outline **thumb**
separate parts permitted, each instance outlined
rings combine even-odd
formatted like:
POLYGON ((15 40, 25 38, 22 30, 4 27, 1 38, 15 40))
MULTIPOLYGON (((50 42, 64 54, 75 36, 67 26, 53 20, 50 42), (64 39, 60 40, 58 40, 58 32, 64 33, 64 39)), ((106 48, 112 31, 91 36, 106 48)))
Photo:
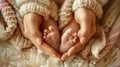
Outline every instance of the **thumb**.
POLYGON ((36 37, 36 43, 41 45, 42 43, 42 38, 40 37, 36 37))
POLYGON ((86 37, 85 36, 81 36, 81 31, 78 31, 78 36, 81 44, 84 44, 86 41, 86 37))
POLYGON ((86 42, 86 36, 85 38, 84 36, 80 38, 80 42, 81 44, 85 44, 86 42))

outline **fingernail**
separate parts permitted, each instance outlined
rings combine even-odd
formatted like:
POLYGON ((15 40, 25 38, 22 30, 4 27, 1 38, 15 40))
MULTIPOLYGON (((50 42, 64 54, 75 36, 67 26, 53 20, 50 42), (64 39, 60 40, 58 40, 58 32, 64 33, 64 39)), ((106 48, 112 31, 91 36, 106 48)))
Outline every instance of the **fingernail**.
POLYGON ((70 54, 72 53, 68 52, 68 56, 72 55, 70 54))
POLYGON ((66 54, 68 53, 64 54, 61 58, 62 62, 63 61, 68 58, 68 54, 66 54))
POLYGON ((60 60, 64 61, 66 57, 62 57, 62 59, 60 60))
POLYGON ((57 58, 59 57, 54 54, 52 54, 52 56, 57 58))
POLYGON ((37 44, 41 44, 41 39, 40 38, 36 38, 36 40, 37 44))
POLYGON ((80 40, 81 44, 85 44, 86 40, 85 36, 84 38, 83 36, 80 40))
POLYGON ((72 51, 70 49, 68 52, 68 56, 71 56, 72 55, 72 51))

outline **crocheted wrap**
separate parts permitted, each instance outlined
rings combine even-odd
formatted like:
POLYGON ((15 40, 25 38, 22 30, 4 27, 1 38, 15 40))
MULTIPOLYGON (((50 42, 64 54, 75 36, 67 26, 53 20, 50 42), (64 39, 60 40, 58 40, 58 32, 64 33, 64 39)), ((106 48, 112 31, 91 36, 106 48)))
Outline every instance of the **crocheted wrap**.
POLYGON ((0 1, 0 7, 1 15, 0 19, 1 19, 5 18, 4 19, 3 21, 0 21, 0 32, 1 30, 0 35, 0 40, 6 40, 10 38, 13 34, 17 26, 17 21, 16 16, 13 9, 12 8, 5 0, 1 0, 3 1, 0 1), (3 17, 4 18, 2 18, 2 17, 3 17), (5 25, 4 26, 4 24, 5 24, 5 25))

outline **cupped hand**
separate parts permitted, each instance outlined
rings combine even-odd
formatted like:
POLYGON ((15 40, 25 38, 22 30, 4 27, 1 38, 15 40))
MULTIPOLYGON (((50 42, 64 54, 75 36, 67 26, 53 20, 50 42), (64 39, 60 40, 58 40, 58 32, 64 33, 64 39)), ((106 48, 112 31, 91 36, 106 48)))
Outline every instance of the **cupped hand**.
POLYGON ((67 52, 63 54, 61 58, 63 59, 61 60, 64 60, 71 56, 72 55, 73 55, 80 52, 83 47, 84 46, 85 46, 92 36, 96 31, 96 17, 94 13, 92 12, 93 11, 86 8, 81 8, 77 9, 74 13, 74 17, 76 22, 79 23, 80 27, 80 30, 78 31, 78 35, 80 42, 79 40, 80 44, 77 44, 70 48, 67 52))
POLYGON ((54 57, 60 58, 60 55, 52 48, 46 43, 42 40, 42 34, 40 30, 40 25, 42 21, 42 16, 39 15, 35 13, 29 13, 25 15, 24 16, 23 21, 24 29, 24 33, 25 37, 29 39, 30 41, 31 39, 31 41, 37 48, 38 49, 51 56, 55 56, 54 57))

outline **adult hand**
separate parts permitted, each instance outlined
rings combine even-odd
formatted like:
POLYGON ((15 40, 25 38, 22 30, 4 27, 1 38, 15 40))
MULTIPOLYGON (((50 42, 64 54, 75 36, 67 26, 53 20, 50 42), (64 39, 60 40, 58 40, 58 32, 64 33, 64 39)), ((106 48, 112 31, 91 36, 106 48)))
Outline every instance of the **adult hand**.
POLYGON ((52 48, 46 43, 42 40, 42 33, 40 31, 40 25, 42 21, 42 16, 38 15, 35 13, 29 13, 25 15, 24 16, 23 21, 24 29, 24 33, 25 37, 29 39, 30 41, 31 39, 31 41, 38 49, 43 51, 43 52, 47 54, 55 57, 60 58, 60 55, 52 48))
POLYGON ((84 46, 86 45, 89 40, 96 31, 96 17, 94 13, 90 10, 85 8, 80 8, 76 10, 74 14, 75 21, 80 24, 80 30, 78 31, 78 35, 80 42, 79 40, 80 44, 78 44, 78 43, 69 49, 67 53, 66 51, 66 53, 62 55, 62 60, 64 60, 71 56, 72 55, 73 55, 80 52, 80 51, 83 47, 84 46))

